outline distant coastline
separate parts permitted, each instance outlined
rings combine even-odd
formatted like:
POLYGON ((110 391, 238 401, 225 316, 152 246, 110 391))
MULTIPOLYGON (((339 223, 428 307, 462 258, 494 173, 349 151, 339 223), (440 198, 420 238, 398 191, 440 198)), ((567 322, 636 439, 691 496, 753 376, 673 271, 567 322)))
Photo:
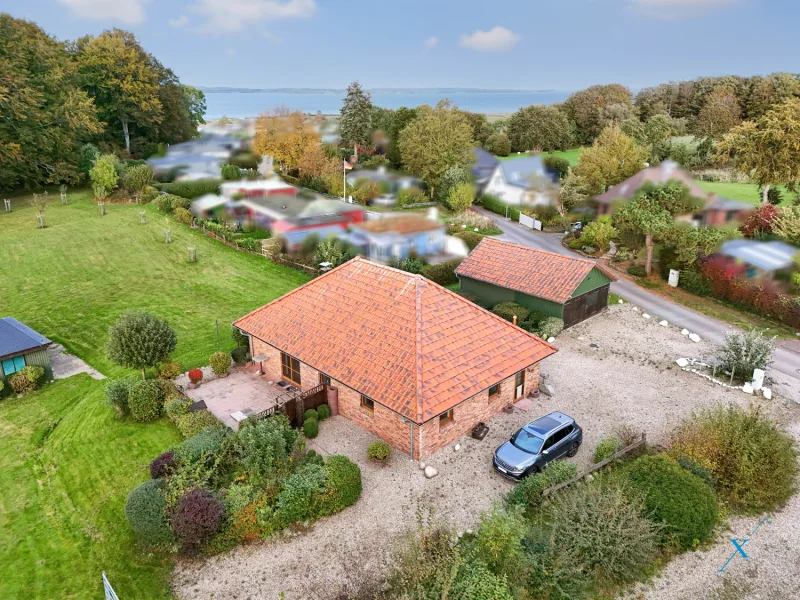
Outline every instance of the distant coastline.
MULTIPOLYGON (((559 93, 559 90, 550 89, 530 90, 506 89, 462 88, 375 88, 366 90, 372 94, 418 94, 422 95, 433 94, 547 94, 559 93)), ((223 87, 201 87, 197 88, 206 93, 248 93, 303 94, 330 94, 341 95, 346 93, 346 89, 326 88, 251 88, 223 87)))

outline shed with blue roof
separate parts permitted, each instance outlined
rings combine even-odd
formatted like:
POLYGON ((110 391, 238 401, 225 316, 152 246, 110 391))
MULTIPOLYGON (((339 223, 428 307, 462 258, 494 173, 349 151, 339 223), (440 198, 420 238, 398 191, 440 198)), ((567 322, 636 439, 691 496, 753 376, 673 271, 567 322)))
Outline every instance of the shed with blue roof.
POLYGON ((45 378, 52 379, 52 370, 47 350, 51 343, 49 339, 12 317, 5 317, 0 320, 0 380, 5 380, 11 375, 19 371, 26 366, 39 366, 45 369, 45 378))

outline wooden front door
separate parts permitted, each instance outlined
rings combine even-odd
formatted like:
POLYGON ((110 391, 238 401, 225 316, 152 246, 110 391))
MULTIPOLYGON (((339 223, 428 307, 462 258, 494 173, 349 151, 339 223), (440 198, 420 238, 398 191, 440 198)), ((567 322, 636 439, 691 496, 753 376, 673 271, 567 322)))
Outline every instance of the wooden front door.
POLYGON ((515 402, 521 399, 524 395, 525 374, 525 370, 522 370, 515 375, 514 401, 515 402))

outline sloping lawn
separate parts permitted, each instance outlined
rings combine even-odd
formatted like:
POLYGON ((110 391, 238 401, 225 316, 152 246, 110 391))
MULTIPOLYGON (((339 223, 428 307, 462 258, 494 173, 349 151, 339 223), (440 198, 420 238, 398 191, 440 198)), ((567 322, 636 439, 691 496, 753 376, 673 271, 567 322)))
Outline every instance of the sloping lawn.
MULTIPOLYGON (((698 185, 707 192, 716 194, 723 197, 752 204, 757 207, 762 203, 761 194, 756 184, 752 183, 734 183, 720 182, 698 181, 698 185)), ((783 197, 781 204, 782 206, 791 205, 794 195, 783 186, 780 186, 783 197)))
POLYGON ((0 402, 0 562, 3 574, 0 578, 0 598, 75 599, 102 598, 101 572, 105 570, 120 598, 162 599, 172 597, 166 580, 172 564, 161 556, 140 552, 123 513, 128 491, 148 477, 147 466, 150 460, 180 440, 176 430, 167 420, 146 424, 117 421, 105 403, 103 383, 83 374, 50 384, 40 391, 19 399, 6 399, 0 402))
POLYGON ((510 154, 506 157, 496 157, 500 160, 503 161, 526 156, 533 156, 539 154, 544 157, 547 156, 553 156, 563 158, 569 161, 571 166, 575 166, 578 162, 581 153, 584 148, 569 149, 571 150, 546 153, 524 153, 518 154, 514 153, 510 154))
POLYGON ((244 254, 164 216, 150 206, 107 204, 107 214, 101 218, 97 205, 82 191, 69 195, 69 205, 63 206, 53 194, 46 212, 47 228, 38 230, 35 213, 24 198, 14 198, 13 213, 0 212, 3 258, 0 273, 0 316, 12 315, 78 355, 108 377, 129 372, 107 361, 104 350, 109 326, 128 308, 145 308, 169 320, 179 336, 175 357, 185 369, 206 364, 209 355, 215 351, 232 349, 230 322, 308 281, 310 276, 272 263, 260 256, 244 254), (197 263, 188 263, 188 246, 197 247, 197 263), (171 227, 172 244, 164 243, 164 227, 171 227), (140 224, 139 212, 144 210, 148 223, 140 224), (220 341, 217 345, 217 321, 220 341))

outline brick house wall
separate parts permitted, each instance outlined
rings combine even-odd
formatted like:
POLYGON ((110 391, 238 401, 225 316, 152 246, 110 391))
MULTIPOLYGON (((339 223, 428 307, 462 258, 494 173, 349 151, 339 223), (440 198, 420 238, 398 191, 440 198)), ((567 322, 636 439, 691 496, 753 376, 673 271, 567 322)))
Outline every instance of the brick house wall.
MULTIPOLYGON (((414 450, 413 459, 418 460, 429 456, 467 434, 480 422, 488 422, 507 405, 514 403, 515 374, 500 382, 500 392, 490 399, 486 390, 453 407, 453 421, 442 425, 438 416, 421 425, 413 423, 414 450)), ((380 438, 394 448, 408 455, 410 451, 412 424, 402 416, 375 402, 373 411, 362 407, 361 393, 331 378, 331 387, 337 387, 339 414, 380 438)), ((252 355, 264 354, 269 357, 263 364, 264 375, 273 381, 281 381, 281 352, 258 339, 251 337, 252 355)), ((319 371, 301 362, 300 366, 301 380, 301 389, 305 391, 319 385, 319 371)), ((526 369, 522 399, 538 387, 540 367, 538 363, 526 369)))

